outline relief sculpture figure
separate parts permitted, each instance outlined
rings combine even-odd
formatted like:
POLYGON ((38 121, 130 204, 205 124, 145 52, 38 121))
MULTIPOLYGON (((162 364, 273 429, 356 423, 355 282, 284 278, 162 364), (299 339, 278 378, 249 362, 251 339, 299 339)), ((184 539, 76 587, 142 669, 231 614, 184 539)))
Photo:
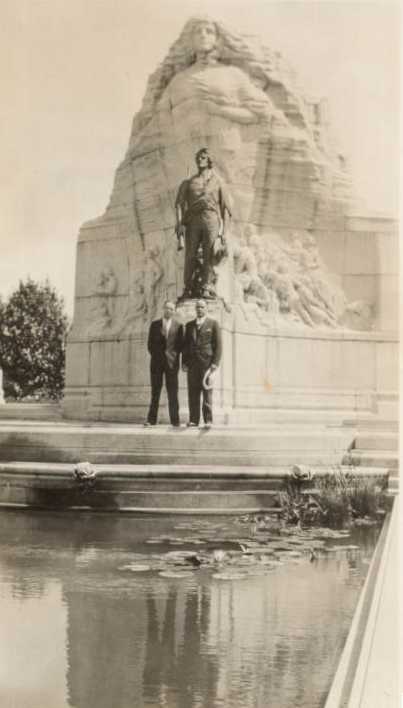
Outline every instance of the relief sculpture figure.
POLYGON ((276 106, 267 92, 268 78, 267 69, 261 64, 258 68, 256 61, 251 58, 250 49, 241 41, 224 29, 219 23, 201 17, 191 19, 186 25, 179 40, 172 47, 169 55, 155 75, 149 85, 141 113, 134 121, 132 132, 132 147, 142 140, 142 130, 151 122, 156 112, 170 114, 178 109, 191 110, 191 101, 196 101, 200 110, 210 115, 225 119, 241 126, 259 123, 265 124, 269 129, 274 126, 285 129, 288 135, 302 132, 291 126, 283 111, 276 106))
POLYGON ((164 276, 164 269, 161 262, 161 252, 159 246, 155 246, 148 249, 146 253, 146 266, 144 274, 144 297, 145 311, 151 319, 155 316, 158 310, 159 302, 162 296, 162 288, 164 276))
POLYGON ((117 279, 111 266, 107 266, 100 273, 96 281, 93 293, 96 297, 96 301, 92 310, 91 318, 90 333, 93 335, 98 335, 112 327, 115 316, 115 296, 117 289, 117 279))

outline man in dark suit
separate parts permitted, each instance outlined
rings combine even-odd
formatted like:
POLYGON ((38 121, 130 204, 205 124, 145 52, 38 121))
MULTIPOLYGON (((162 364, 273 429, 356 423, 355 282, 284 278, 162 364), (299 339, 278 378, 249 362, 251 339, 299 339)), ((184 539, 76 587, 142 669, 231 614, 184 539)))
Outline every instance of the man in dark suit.
POLYGON ((196 318, 186 324, 184 345, 182 357, 182 369, 187 372, 189 410, 190 418, 188 427, 198 427, 200 419, 200 400, 202 395, 202 412, 206 430, 211 427, 213 418, 212 413, 212 379, 221 359, 222 350, 221 333, 220 327, 217 321, 207 316, 207 308, 204 300, 197 300, 196 305, 196 318), (209 374, 212 374, 209 382, 209 374))
POLYGON ((174 319, 175 305, 172 301, 166 301, 163 310, 163 318, 153 321, 150 326, 148 338, 148 350, 151 356, 150 365, 151 387, 151 400, 145 427, 156 425, 157 421, 160 396, 162 388, 164 374, 168 400, 169 414, 171 425, 179 428, 178 376, 180 352, 183 346, 183 325, 174 319))

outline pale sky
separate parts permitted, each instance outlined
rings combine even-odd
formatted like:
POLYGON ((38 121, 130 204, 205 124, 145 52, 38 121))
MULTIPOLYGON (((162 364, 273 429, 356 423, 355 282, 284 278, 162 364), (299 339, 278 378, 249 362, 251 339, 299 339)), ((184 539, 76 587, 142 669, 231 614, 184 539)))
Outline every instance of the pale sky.
POLYGON ((0 0, 0 76, 2 98, 0 112, 1 176, 0 205, 0 295, 6 296, 28 275, 39 281, 47 277, 63 296, 71 314, 74 289, 75 246, 79 227, 84 221, 102 214, 109 199, 114 172, 126 151, 133 114, 139 109, 149 74, 156 68, 190 16, 205 12, 237 31, 257 34, 267 45, 280 50, 295 69, 306 92, 329 99, 333 131, 340 146, 349 159, 356 188, 371 209, 396 215, 398 204, 399 54, 400 6, 391 0, 363 2, 320 0, 290 2, 283 0, 63 0, 0 0))

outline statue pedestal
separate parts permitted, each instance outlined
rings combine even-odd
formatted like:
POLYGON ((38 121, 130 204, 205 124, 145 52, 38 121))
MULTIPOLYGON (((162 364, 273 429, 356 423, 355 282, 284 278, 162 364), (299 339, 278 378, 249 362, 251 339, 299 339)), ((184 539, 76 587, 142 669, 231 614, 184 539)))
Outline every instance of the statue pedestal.
MULTIPOLYGON (((208 314, 217 319, 222 327, 223 354, 214 389, 214 419, 218 422, 251 424, 270 421, 289 412, 302 411, 336 411, 348 415, 377 410, 378 400, 385 400, 397 391, 397 370, 398 343, 396 336, 385 332, 358 332, 349 330, 315 329, 264 321, 260 308, 252 304, 234 305, 230 312, 221 301, 208 301, 208 314)), ((147 332, 145 328, 136 333, 115 338, 69 342, 65 395, 63 407, 65 417, 75 419, 141 422, 145 420, 150 399, 149 357, 146 346, 147 332)), ((187 421, 187 390, 185 373, 180 373, 180 402, 182 423, 187 421)), ((184 323, 195 316, 194 301, 186 300, 179 304, 177 312, 184 323)), ((164 390, 161 397, 159 422, 169 422, 164 390)))

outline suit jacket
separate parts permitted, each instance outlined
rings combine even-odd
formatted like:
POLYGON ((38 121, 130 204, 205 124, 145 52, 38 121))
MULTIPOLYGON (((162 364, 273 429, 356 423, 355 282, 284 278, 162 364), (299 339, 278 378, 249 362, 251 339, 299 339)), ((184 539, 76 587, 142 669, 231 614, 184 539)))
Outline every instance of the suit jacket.
POLYGON ((218 367, 221 359, 222 351, 221 329, 217 321, 212 318, 207 317, 199 330, 196 325, 196 320, 192 320, 186 324, 184 346, 182 357, 183 364, 188 367, 197 364, 207 369, 213 364, 218 367))
POLYGON ((151 357, 151 368, 165 368, 166 364, 170 369, 175 369, 179 368, 179 358, 183 345, 183 338, 184 334, 183 325, 176 320, 172 319, 167 339, 163 332, 163 319, 158 319, 151 323, 149 330, 147 347, 151 357))

